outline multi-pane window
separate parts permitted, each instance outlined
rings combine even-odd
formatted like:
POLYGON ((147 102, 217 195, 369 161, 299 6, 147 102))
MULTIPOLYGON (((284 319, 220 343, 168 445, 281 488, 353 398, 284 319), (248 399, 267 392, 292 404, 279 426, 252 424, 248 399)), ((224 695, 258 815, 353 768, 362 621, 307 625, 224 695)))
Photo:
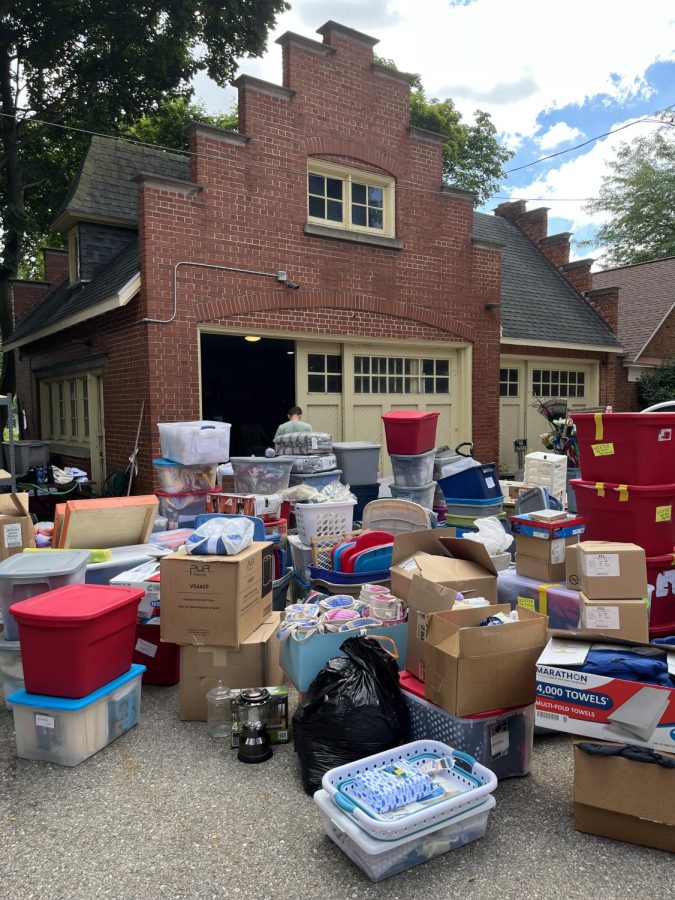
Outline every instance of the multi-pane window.
POLYGON ((88 377, 84 375, 54 380, 42 381, 40 393, 42 409, 43 439, 63 443, 82 444, 86 442, 90 434, 89 390, 88 377))
POLYGON ((349 230, 370 232, 385 236, 394 236, 394 179, 311 160, 308 170, 308 217, 311 221, 349 230))
POLYGON ((338 354, 324 354, 310 353, 308 357, 308 393, 342 393, 342 357, 338 354))
POLYGON ((449 393, 450 373, 450 365, 448 359, 433 359, 402 357, 365 356, 354 356, 354 391, 358 394, 445 394, 449 393))
POLYGON ((551 398, 555 397, 566 398, 585 398, 585 372, 569 370, 540 370, 534 369, 532 375, 532 392, 534 396, 542 398, 551 398))
POLYGON ((518 369, 512 368, 504 368, 500 370, 500 397, 517 397, 519 393, 519 373, 518 369))

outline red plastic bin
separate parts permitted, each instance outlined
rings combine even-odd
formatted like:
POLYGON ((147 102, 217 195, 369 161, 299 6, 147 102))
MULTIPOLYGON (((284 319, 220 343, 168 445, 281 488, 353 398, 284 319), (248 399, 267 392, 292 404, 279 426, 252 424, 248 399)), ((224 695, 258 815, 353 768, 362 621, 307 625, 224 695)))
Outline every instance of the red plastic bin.
POLYGON ((435 448, 437 423, 439 412, 425 412, 405 410, 397 410, 382 415, 385 430, 387 449, 390 454, 413 455, 427 452, 435 448))
POLYGON ((639 485, 657 485, 675 482, 675 413, 573 413, 572 417, 576 427, 579 445, 581 474, 584 481, 601 481, 639 485))
POLYGON ((667 555, 647 558, 648 583, 654 587, 651 601, 649 628, 651 638, 675 635, 675 550, 667 555))
POLYGON ((586 519, 585 540, 596 540, 634 543, 644 548, 648 557, 660 556, 669 553, 675 544, 675 484, 647 486, 623 485, 572 479, 571 484, 576 495, 578 512, 586 519))
POLYGON ((59 588, 13 605, 10 610, 18 622, 26 691, 35 694, 76 699, 84 697, 128 671, 132 663, 138 604, 144 591, 130 588, 77 584, 59 588))
POLYGON ((146 670, 142 679, 142 684, 165 686, 171 686, 178 683, 180 676, 180 649, 178 645, 160 641, 159 616, 155 624, 141 623, 136 624, 136 642, 134 647, 133 662, 145 666, 146 670))

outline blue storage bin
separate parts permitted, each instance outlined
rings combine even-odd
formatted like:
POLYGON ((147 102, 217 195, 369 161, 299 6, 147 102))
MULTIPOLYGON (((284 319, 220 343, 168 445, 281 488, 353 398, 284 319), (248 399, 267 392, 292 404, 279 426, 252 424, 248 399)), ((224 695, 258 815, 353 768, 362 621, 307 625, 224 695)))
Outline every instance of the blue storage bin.
POLYGON ((503 508, 503 497, 480 499, 475 499, 459 498, 446 496, 447 512, 446 517, 463 516, 472 516, 477 518, 491 516, 499 516, 503 508))
POLYGON ((390 579, 390 572, 389 568, 379 572, 378 571, 351 573, 344 573, 336 571, 332 569, 326 569, 308 565, 309 573, 312 580, 322 580, 337 585, 358 585, 386 580, 390 579))
MULTIPOLYGON (((337 632, 333 633, 315 634, 303 641, 296 641, 292 637, 282 642, 280 648, 280 665, 298 691, 303 692, 307 691, 312 681, 331 658, 346 656, 340 649, 345 640, 356 635, 357 632, 337 632)), ((405 666, 407 643, 408 622, 400 624, 375 628, 367 630, 367 636, 374 635, 391 638, 395 642, 398 652, 397 664, 400 670, 405 666)))
POLYGON ((291 473, 289 483, 289 487, 305 484, 319 491, 332 482, 339 482, 343 471, 339 469, 334 469, 325 472, 303 473, 291 473))
POLYGON ((363 485, 350 485, 351 493, 357 498, 357 504, 354 510, 354 519, 361 522, 363 515, 363 510, 367 504, 379 498, 379 483, 363 485))
POLYGON ((438 480, 446 500, 450 497, 460 499, 494 499, 503 497, 495 463, 490 463, 466 469, 458 473, 438 480))

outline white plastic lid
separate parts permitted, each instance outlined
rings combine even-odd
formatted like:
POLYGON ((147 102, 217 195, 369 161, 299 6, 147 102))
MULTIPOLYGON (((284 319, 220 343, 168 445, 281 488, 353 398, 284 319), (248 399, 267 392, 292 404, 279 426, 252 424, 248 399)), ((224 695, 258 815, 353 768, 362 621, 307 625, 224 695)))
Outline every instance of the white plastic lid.
POLYGON ((42 552, 26 552, 13 555, 0 564, 0 578, 20 578, 53 577, 72 574, 87 563, 90 555, 88 550, 46 550, 42 552))

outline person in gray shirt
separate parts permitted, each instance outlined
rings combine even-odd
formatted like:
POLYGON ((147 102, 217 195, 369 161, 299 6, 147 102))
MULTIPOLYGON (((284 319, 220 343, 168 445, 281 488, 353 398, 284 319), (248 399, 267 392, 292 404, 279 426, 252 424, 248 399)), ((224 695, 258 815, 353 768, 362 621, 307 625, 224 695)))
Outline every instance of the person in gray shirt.
POLYGON ((298 406, 292 406, 288 412, 288 421, 280 424, 275 433, 275 439, 282 435, 298 432, 310 432, 314 430, 309 423, 302 421, 303 410, 298 406))

